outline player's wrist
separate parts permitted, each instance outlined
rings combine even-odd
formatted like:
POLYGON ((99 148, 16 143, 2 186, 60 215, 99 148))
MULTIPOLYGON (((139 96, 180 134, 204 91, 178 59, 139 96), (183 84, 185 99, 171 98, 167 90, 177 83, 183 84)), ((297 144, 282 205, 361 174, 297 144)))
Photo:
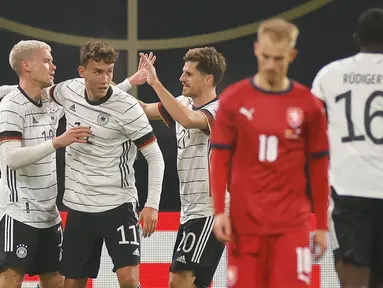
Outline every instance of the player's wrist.
POLYGON ((151 81, 150 85, 151 85, 154 90, 158 89, 162 87, 162 84, 158 78, 154 79, 156 80, 151 81))
POLYGON ((124 85, 124 89, 125 87, 128 91, 131 87, 132 89, 132 86, 137 85, 137 83, 134 76, 131 76, 127 78, 122 82, 124 85))
POLYGON ((57 149, 62 147, 60 143, 61 142, 60 140, 60 136, 59 136, 57 137, 56 137, 51 140, 52 142, 53 147, 56 151, 57 149))
POLYGON ((144 206, 145 209, 145 207, 152 208, 158 211, 159 209, 159 201, 158 201, 155 199, 148 198, 144 206))

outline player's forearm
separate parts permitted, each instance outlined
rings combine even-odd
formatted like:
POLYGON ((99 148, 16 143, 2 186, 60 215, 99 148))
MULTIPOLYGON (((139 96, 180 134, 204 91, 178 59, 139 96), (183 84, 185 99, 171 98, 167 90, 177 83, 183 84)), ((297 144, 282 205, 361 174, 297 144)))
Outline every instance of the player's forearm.
POLYGON ((194 128, 190 126, 192 126, 193 120, 192 121, 194 111, 192 111, 178 101, 162 84, 162 83, 158 81, 154 84, 152 86, 161 101, 162 104, 173 119, 185 128, 194 128))
POLYGON ((49 140, 35 146, 25 147, 21 147, 21 141, 11 141, 2 143, 2 147, 4 159, 5 162, 8 167, 13 170, 19 169, 35 163, 41 160, 50 154, 55 152, 55 148, 54 148, 52 140, 49 140))
POLYGON ((139 100, 138 101, 140 105, 143 109, 146 115, 149 120, 160 120, 161 118, 158 107, 158 103, 144 103, 143 101, 139 100))
POLYGON ((116 85, 116 87, 117 87, 123 91, 127 92, 128 91, 131 89, 133 84, 130 82, 129 78, 126 79, 122 82, 116 85))
POLYGON ((317 229, 323 230, 327 230, 328 226, 327 216, 328 200, 329 189, 328 176, 328 168, 329 160, 328 156, 323 156, 325 157, 311 159, 309 164, 311 184, 311 189, 313 200, 314 211, 316 215, 317 219, 317 229))
POLYGON ((212 151, 211 162, 211 170, 212 192, 214 203, 215 214, 225 213, 225 196, 228 179, 229 171, 229 164, 231 152, 228 150, 214 149, 214 147, 212 151))
POLYGON ((145 207, 149 207, 153 208, 157 210, 159 209, 160 200, 162 189, 163 178, 164 172, 164 166, 165 168, 163 157, 160 149, 158 145, 157 140, 141 150, 142 154, 146 158, 148 165, 148 197, 146 202, 145 207))

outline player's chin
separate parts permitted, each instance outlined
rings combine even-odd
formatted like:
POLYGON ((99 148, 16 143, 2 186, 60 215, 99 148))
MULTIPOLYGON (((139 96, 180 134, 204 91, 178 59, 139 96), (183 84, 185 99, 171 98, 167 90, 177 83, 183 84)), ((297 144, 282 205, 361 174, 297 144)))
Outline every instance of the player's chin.
POLYGON ((41 82, 41 83, 44 88, 49 87, 53 85, 54 85, 54 80, 55 79, 51 78, 49 79, 48 79, 44 81, 41 82))

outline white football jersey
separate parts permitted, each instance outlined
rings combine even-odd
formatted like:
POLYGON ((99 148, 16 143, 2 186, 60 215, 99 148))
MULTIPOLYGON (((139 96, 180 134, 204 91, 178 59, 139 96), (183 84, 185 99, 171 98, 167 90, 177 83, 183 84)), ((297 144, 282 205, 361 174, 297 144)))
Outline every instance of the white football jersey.
MULTIPOLYGON (((57 191, 56 162, 56 153, 52 153, 36 163, 14 170, 9 168, 4 161, 4 156, 1 144, 0 149, 1 156, 0 160, 2 177, 0 181, 0 200, 4 209, 2 215, 7 214, 18 221, 37 228, 45 228, 53 226, 57 224, 61 221, 59 212, 56 206, 57 191)), ((57 127, 59 120, 63 115, 63 109, 51 100, 45 98, 39 103, 28 97, 26 93, 19 87, 4 97, 0 105, 0 143, 12 140, 21 140, 22 147, 35 146, 55 137, 57 127)))
POLYGON ((133 165, 136 160, 137 148, 142 148, 155 141, 151 126, 143 110, 135 98, 116 87, 110 87, 105 98, 95 102, 88 99, 86 92, 84 79, 72 79, 56 85, 51 91, 51 97, 64 107, 67 123, 67 129, 76 126, 86 126, 91 128, 92 136, 88 139, 88 144, 74 143, 66 148, 66 164, 65 187, 63 202, 66 206, 74 210, 86 212, 101 212, 112 209, 126 202, 138 202, 137 190, 135 184, 134 170, 133 165))
MULTIPOLYGON (((209 174, 210 166, 210 129, 204 131, 199 129, 186 129, 177 122, 174 121, 161 103, 159 103, 159 110, 162 118, 168 126, 175 125, 177 145, 177 168, 179 179, 179 185, 181 205, 181 224, 193 219, 207 217, 213 215, 213 205, 211 195, 209 174)), ((190 109, 200 111, 206 118, 210 127, 215 118, 219 103, 218 98, 216 98, 202 107, 194 107, 192 98, 183 96, 178 96, 177 100, 190 109)))
POLYGON ((17 88, 17 85, 3 85, 1 86, 0 87, 0 100, 4 97, 9 93, 13 91, 13 90, 17 88))
POLYGON ((322 68, 315 78, 311 92, 325 103, 328 115, 328 133, 330 144, 330 182, 339 195, 344 195, 383 199, 383 73, 383 54, 359 53, 351 57, 336 61, 322 68))

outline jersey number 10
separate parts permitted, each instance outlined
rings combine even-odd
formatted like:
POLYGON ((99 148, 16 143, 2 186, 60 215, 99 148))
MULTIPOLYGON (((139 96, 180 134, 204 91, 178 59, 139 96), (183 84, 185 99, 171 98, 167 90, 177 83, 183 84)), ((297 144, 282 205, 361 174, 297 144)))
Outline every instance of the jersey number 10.
POLYGON ((263 134, 262 134, 260 135, 259 136, 259 153, 258 157, 259 161, 264 162, 275 162, 278 156, 278 140, 277 136, 273 135, 268 136, 263 134))
MULTIPOLYGON (((336 97, 335 100, 336 103, 344 99, 345 101, 345 115, 347 120, 348 136, 342 137, 341 140, 342 142, 363 141, 365 140, 365 136, 361 134, 362 135, 356 135, 353 122, 351 113, 352 111, 352 91, 347 91, 347 92, 336 97)), ((374 91, 367 99, 364 109, 364 123, 366 134, 371 140, 375 144, 383 144, 383 138, 377 138, 373 136, 371 129, 371 123, 375 117, 383 117, 383 111, 381 110, 376 111, 370 115, 371 105, 372 101, 377 97, 383 97, 383 91, 374 91)))

